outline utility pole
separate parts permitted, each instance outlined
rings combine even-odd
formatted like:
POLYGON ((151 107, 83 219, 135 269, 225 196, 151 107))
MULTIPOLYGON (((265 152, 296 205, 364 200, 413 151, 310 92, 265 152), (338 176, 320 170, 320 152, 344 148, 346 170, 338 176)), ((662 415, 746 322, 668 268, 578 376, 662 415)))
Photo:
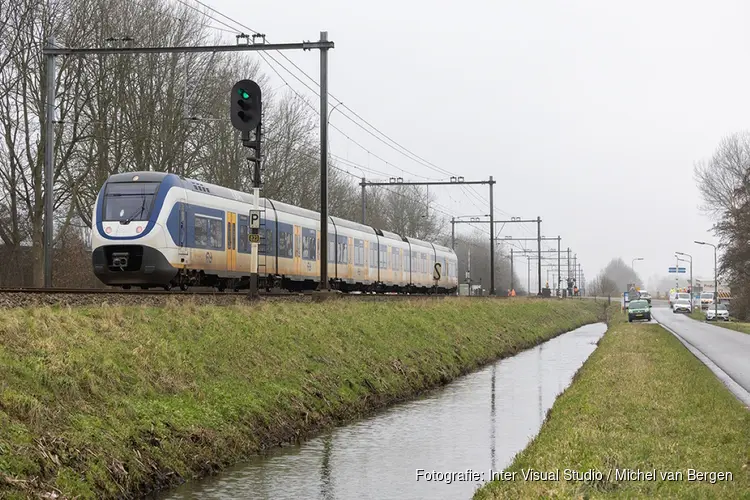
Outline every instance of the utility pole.
MULTIPOLYGON (((560 235, 558 235, 557 240, 557 245, 558 265, 558 269, 560 268, 561 252, 561 239, 560 235)), ((561 278, 558 273, 557 290, 557 295, 561 297, 562 296, 560 287, 561 279, 561 278)))
MULTIPOLYGON (((454 251, 455 253, 455 217, 451 217, 452 232, 451 233, 451 247, 454 251)), ((363 187, 363 200, 364 198, 364 185, 363 187)))
MULTIPOLYGON (((321 183, 320 192, 320 238, 321 242, 320 263, 320 277, 319 290, 331 290, 328 278, 328 189, 328 47, 320 47, 320 121, 321 125, 320 140, 321 157, 320 174, 321 183)), ((328 42, 327 31, 320 31, 320 43, 328 42)))
POLYGON ((54 166, 53 149, 55 142, 54 117, 54 92, 56 81, 55 56, 75 56, 117 54, 160 54, 201 53, 289 50, 320 50, 321 138, 321 262, 320 271, 321 287, 327 288, 327 159, 327 142, 328 50, 334 48, 334 43, 328 40, 327 32, 321 31, 319 42, 309 42, 274 44, 267 43, 207 46, 135 47, 68 48, 55 46, 54 37, 50 37, 48 44, 42 49, 42 54, 46 59, 47 108, 46 112, 44 168, 46 194, 44 219, 45 223, 45 288, 51 287, 52 266, 51 257, 52 234, 53 226, 52 221, 54 206, 53 180, 54 166))
POLYGON ((366 224, 366 192, 365 188, 366 184, 366 180, 365 177, 362 177, 361 188, 361 194, 362 216, 362 225, 366 224))
POLYGON ((513 263, 513 248, 511 248, 510 257, 510 290, 514 290, 514 277, 513 272, 514 274, 513 263))
POLYGON ((494 204, 493 193, 494 181, 492 175, 489 178, 489 194, 490 216, 490 273, 491 277, 490 296, 495 295, 495 277, 494 258, 495 250, 494 227, 494 204))
POLYGON ((676 255, 681 255, 686 256, 689 258, 690 270, 690 287, 691 299, 691 303, 692 305, 694 290, 693 275, 692 260, 692 255, 681 252, 676 252, 675 251, 676 255))
POLYGON ((577 269, 576 264, 577 254, 574 254, 573 259, 573 285, 574 287, 577 286, 577 269))
POLYGON ((567 251, 567 275, 566 288, 569 293, 570 289, 570 249, 568 246, 567 251))
POLYGON ((531 265, 530 267, 531 260, 527 257, 526 256, 527 264, 527 294, 530 295, 530 277, 531 265))
POLYGON ((538 249, 538 255, 539 261, 538 268, 539 286, 538 295, 542 297, 541 274, 541 243, 542 239, 541 232, 541 217, 538 216, 537 219, 538 233, 537 237, 538 249))
MULTIPOLYGON (((54 187, 53 156, 55 137, 54 131, 55 109, 55 55, 47 55, 46 63, 47 91, 46 109, 44 170, 45 176, 45 191, 44 238, 44 288, 52 288, 52 253, 53 235, 54 187)), ((47 49, 55 48, 55 36, 49 36, 47 49)))

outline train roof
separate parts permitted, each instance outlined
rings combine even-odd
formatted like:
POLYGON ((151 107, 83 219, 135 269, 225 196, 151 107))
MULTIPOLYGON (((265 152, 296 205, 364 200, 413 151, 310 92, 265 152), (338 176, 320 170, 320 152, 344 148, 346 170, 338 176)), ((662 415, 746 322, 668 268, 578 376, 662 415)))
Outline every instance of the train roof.
MULTIPOLYGON (((150 171, 137 171, 110 175, 107 182, 132 182, 136 180, 140 182, 162 182, 167 179, 174 185, 180 186, 188 190, 200 192, 221 198, 250 204, 254 201, 251 194, 217 185, 179 176, 173 173, 150 171)), ((377 230, 370 226, 340 218, 331 216, 331 220, 338 226, 349 228, 372 234, 379 234, 393 240, 406 241, 416 246, 432 248, 432 245, 428 242, 408 237, 403 237, 397 233, 381 230, 377 230)), ((297 215, 315 220, 320 221, 320 214, 315 211, 299 207, 275 200, 267 199, 277 211, 297 215)), ((435 244, 434 248, 451 253, 455 253, 451 249, 435 244)), ((267 207, 265 198, 260 198, 259 204, 267 207)))

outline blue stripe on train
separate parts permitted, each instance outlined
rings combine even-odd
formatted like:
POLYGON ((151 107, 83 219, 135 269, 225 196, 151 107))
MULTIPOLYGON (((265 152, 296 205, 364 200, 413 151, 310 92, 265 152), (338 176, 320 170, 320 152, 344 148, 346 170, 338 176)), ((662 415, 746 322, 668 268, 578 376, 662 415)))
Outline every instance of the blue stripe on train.
POLYGON ((185 239, 184 246, 190 248, 199 248, 211 250, 224 250, 226 237, 225 218, 225 211, 201 206, 177 202, 173 207, 167 219, 167 229, 175 245, 180 245, 180 212, 183 205, 185 208, 185 239), (195 218, 196 214, 219 218, 221 229, 220 237, 221 247, 215 247, 208 245, 197 245, 195 242, 195 218))

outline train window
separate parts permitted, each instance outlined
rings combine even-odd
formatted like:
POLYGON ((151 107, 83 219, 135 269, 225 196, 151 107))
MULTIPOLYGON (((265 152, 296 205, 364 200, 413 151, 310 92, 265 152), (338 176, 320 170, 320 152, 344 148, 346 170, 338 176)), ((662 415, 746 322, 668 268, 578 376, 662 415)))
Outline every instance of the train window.
POLYGON ((194 220, 194 242, 196 247, 220 249, 224 249, 223 223, 221 219, 202 216, 196 214, 194 220))
POLYGON ((359 266, 363 266, 365 259, 364 244, 363 240, 354 239, 354 265, 359 266))
POLYGON ((348 238, 345 236, 338 236, 338 242, 337 240, 338 245, 337 249, 338 253, 337 258, 337 262, 344 264, 348 263, 348 238))
POLYGON ((400 270, 401 266, 399 265, 401 264, 400 260, 400 249, 396 248, 392 248, 392 261, 393 269, 396 270, 400 270))
POLYGON ((224 246, 222 231, 222 221, 213 219, 209 219, 210 231, 210 238, 211 248, 222 249, 224 246))
POLYGON ((249 242, 248 231, 248 226, 244 224, 240 224, 239 247, 239 251, 242 253, 252 253, 252 246, 249 242))
POLYGON ((387 269, 386 247, 381 245, 379 251, 379 267, 383 269, 387 269))
POLYGON ((103 221, 117 221, 129 219, 131 221, 143 221, 149 219, 154 199, 159 186, 159 182, 126 182, 122 183, 107 183, 103 203, 103 221))
MULTIPOLYGON (((261 247, 262 251, 259 251, 260 254, 275 255, 276 246, 275 233, 275 224, 272 220, 267 226, 265 221, 267 220, 261 219, 261 227, 262 228, 265 227, 265 235, 264 240, 261 241, 261 247)), ((261 229, 261 235, 264 230, 261 229)))
POLYGON ((238 251, 241 253, 250 253, 252 249, 248 239, 248 216, 239 215, 239 226, 238 251))
POLYGON ((404 259, 405 270, 406 272, 410 272, 411 270, 411 259, 409 253, 405 252, 404 259))
POLYGON ((302 228, 302 258, 305 260, 316 260, 316 231, 312 229, 302 228))
POLYGON ((279 230, 279 257, 288 258, 294 258, 294 248, 293 237, 290 225, 290 230, 279 230))
POLYGON ((194 237, 196 247, 208 247, 209 237, 208 238, 209 230, 209 220, 202 217, 195 216, 194 237))
POLYGON ((328 244, 329 248, 328 253, 328 262, 333 264, 336 260, 335 261, 336 255, 335 251, 336 249, 335 243, 331 238, 330 240, 331 236, 329 233, 329 239, 328 244))

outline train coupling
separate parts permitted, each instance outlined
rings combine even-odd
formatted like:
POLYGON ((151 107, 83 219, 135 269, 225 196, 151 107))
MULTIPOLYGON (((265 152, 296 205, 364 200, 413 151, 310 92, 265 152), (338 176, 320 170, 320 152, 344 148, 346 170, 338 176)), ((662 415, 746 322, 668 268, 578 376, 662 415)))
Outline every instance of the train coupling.
POLYGON ((128 265, 129 252, 116 252, 112 254, 112 265, 115 267, 126 268, 128 265))

